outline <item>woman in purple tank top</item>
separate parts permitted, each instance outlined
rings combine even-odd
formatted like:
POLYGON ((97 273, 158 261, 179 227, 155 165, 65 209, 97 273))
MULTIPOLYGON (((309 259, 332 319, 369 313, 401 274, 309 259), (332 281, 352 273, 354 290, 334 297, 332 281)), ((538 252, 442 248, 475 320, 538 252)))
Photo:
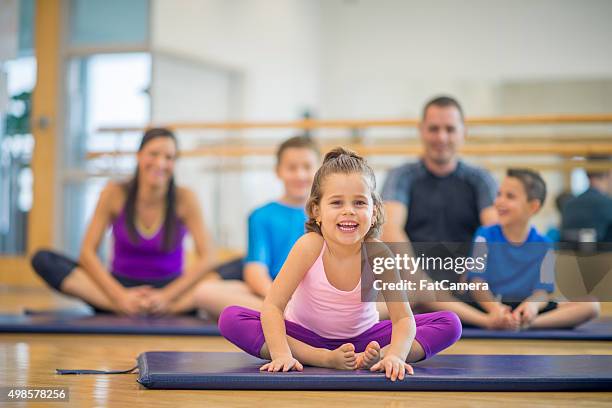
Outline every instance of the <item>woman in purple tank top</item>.
POLYGON ((178 151, 176 136, 169 130, 162 128, 152 128, 144 134, 137 155, 137 167, 134 177, 126 183, 109 182, 102 191, 93 216, 85 235, 78 263, 56 252, 42 250, 37 252, 32 259, 32 264, 37 273, 52 287, 66 294, 80 298, 98 310, 130 315, 145 314, 153 315, 182 313, 196 308, 193 294, 197 283, 210 268, 210 238, 207 233, 198 201, 195 194, 186 188, 175 186, 174 167, 178 151), (107 229, 111 227, 113 238, 113 256, 110 273, 97 255, 97 249, 107 229), (198 259, 185 269, 183 257, 183 240, 188 231, 193 238, 198 259))

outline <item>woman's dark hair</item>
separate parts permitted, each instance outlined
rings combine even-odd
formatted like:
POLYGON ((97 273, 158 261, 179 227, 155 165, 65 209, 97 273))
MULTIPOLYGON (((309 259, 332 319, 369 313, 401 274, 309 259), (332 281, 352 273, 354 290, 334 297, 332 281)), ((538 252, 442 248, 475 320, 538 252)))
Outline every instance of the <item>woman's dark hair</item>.
MULTIPOLYGON (((164 232, 162 243, 163 250, 170 252, 176 245, 175 238, 177 226, 176 207, 176 187, 173 175, 170 179, 166 196, 166 208, 163 226, 164 232)), ((138 186, 139 171, 137 167, 134 176, 124 186, 127 195, 125 207, 126 217, 126 225, 129 236, 133 243, 138 242, 138 235, 135 224, 136 208, 136 202, 139 185, 138 186)), ((178 151, 178 143, 175 135, 171 130, 164 128, 152 128, 145 131, 138 149, 139 153, 147 143, 157 138, 164 137, 172 139, 178 151)))

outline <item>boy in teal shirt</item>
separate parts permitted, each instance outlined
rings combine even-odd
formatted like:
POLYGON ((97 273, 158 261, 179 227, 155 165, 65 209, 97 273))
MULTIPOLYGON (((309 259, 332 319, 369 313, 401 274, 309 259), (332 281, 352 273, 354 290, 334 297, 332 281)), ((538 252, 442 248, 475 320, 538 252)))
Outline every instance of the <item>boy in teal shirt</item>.
POLYGON ((294 243, 304 234, 306 217, 304 206, 309 196, 314 176, 319 164, 320 154, 316 145, 309 136, 296 136, 285 141, 279 146, 276 156, 277 160, 276 173, 284 185, 284 195, 278 199, 254 210, 248 218, 248 249, 246 259, 232 263, 241 269, 242 274, 233 274, 233 279, 210 281, 200 287, 196 296, 198 307, 207 311, 209 315, 217 317, 226 306, 237 305, 259 310, 275 276, 277 275, 294 243))

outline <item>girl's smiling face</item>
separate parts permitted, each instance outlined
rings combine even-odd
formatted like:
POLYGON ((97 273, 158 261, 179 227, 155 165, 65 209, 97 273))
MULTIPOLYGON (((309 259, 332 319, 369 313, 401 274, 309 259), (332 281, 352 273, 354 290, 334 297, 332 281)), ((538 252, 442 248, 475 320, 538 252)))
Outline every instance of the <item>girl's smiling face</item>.
POLYGON ((322 188, 323 193, 319 205, 314 207, 314 215, 320 226, 324 238, 345 245, 349 245, 361 242, 372 226, 375 214, 372 196, 369 186, 362 175, 357 173, 344 174, 339 172, 325 177, 322 188))

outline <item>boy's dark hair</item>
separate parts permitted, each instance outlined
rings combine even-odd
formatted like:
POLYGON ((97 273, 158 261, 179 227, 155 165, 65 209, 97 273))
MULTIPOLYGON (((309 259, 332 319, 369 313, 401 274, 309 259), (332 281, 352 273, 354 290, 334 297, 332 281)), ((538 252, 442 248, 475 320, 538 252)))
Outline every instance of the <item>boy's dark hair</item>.
POLYGON ((423 109, 422 114, 422 119, 424 122, 429 107, 434 106, 445 108, 446 107, 455 107, 459 112, 462 121, 464 120, 464 116, 462 107, 457 100, 449 96, 443 95, 434 98, 427 102, 423 109))
POLYGON ((507 177, 515 178, 519 180, 525 189, 527 195, 528 201, 534 200, 539 200, 541 206, 543 205, 547 194, 545 182, 538 172, 528 169, 509 168, 506 173, 507 177))
MULTIPOLYGON (((612 156, 608 155, 602 155, 590 155, 586 157, 587 161, 592 162, 603 164, 612 162, 612 156)), ((609 174, 609 170, 587 170, 586 172, 588 179, 595 178, 599 178, 607 176, 609 174)))
POLYGON ((311 137, 303 135, 295 136, 288 139, 281 143, 277 150, 276 155, 276 161, 278 166, 281 161, 282 155, 284 151, 290 148, 304 148, 309 149, 316 153, 317 157, 321 156, 320 155, 320 151, 317 145, 311 137))

